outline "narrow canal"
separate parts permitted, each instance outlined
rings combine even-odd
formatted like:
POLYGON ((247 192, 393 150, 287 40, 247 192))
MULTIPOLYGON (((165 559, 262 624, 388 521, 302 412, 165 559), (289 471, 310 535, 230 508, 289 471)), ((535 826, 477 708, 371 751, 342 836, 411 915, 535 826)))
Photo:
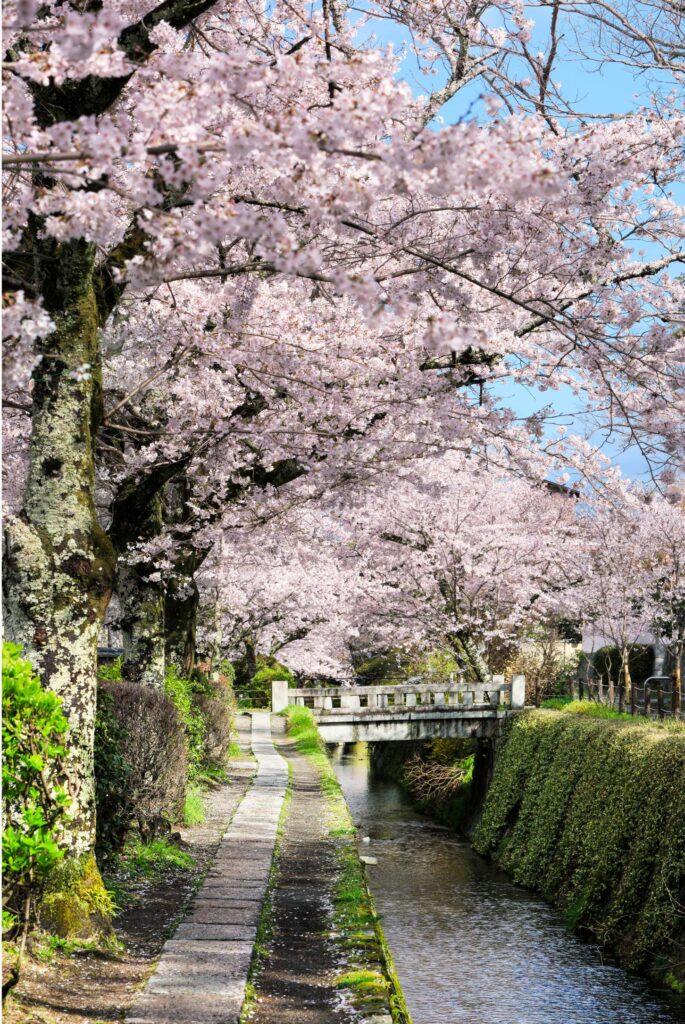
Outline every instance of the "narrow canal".
POLYGON ((656 1000, 644 982, 611 963, 596 947, 581 942, 568 932, 558 914, 538 898, 512 884, 506 875, 473 852, 467 841, 416 813, 398 786, 371 778, 366 744, 335 748, 334 766, 361 837, 370 837, 370 843, 361 843, 359 851, 378 860, 367 868, 369 881, 414 1024, 667 1024, 684 1019, 656 1000))

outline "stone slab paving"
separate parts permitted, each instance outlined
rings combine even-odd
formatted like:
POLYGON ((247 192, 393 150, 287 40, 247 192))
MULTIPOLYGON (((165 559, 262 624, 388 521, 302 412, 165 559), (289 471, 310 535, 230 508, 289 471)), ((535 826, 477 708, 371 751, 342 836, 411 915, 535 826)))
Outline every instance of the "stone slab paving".
POLYGON ((252 747, 258 766, 252 785, 240 804, 219 846, 216 859, 195 898, 188 917, 165 944, 157 967, 126 1017, 127 1024, 237 1024, 241 1012, 261 907, 265 895, 276 838, 279 817, 288 779, 287 764, 271 743, 270 712, 252 713, 252 747))

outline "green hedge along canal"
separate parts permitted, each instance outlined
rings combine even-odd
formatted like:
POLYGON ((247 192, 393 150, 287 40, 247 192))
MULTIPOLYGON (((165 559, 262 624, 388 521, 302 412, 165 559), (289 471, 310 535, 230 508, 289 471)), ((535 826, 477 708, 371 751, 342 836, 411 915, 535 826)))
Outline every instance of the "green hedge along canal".
POLYGON ((582 942, 570 933, 557 913, 536 896, 514 885, 505 874, 475 853, 467 841, 415 812, 399 786, 371 778, 366 744, 335 748, 333 763, 360 837, 370 837, 371 843, 360 843, 360 852, 378 859, 368 867, 368 879, 414 1024, 669 1024, 684 1019, 655 998, 645 982, 612 963, 596 946, 582 942))

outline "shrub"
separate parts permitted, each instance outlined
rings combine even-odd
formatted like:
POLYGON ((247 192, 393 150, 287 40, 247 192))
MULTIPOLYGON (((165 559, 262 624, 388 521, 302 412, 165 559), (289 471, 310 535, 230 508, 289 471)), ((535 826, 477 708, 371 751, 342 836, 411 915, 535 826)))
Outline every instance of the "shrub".
POLYGON ((202 715, 204 727, 203 738, 203 758, 204 766, 209 768, 223 765, 228 755, 231 742, 233 715, 232 704, 221 691, 217 691, 217 696, 199 696, 197 700, 199 709, 202 715))
POLYGON ((98 679, 104 681, 117 681, 122 679, 122 657, 119 657, 109 662, 102 662, 98 664, 97 671, 98 679))
POLYGON ((171 667, 167 671, 165 679, 165 690, 180 714, 186 734, 189 754, 189 779, 196 779, 206 770, 221 766, 225 762, 230 745, 234 705, 234 700, 230 676, 222 675, 214 681, 199 671, 190 679, 179 676, 175 668, 171 667))
MULTIPOLYGON (((143 838, 148 839, 167 828, 171 822, 180 820, 183 810, 188 762, 186 736, 183 722, 173 701, 166 696, 151 688, 132 683, 102 683, 101 688, 113 698, 112 709, 121 728, 117 738, 121 745, 121 756, 128 769, 128 798, 130 802, 131 819, 137 826, 143 838)), ((111 818, 116 814, 115 809, 104 809, 111 818)))
POLYGON ((94 754, 95 760, 96 806, 96 853, 99 860, 107 861, 122 848, 134 816, 130 785, 131 769, 125 758, 127 732, 115 708, 115 694, 119 691, 101 684, 98 688, 94 754))
POLYGON ((5 889, 3 927, 21 927, 24 941, 45 883, 63 856, 57 837, 60 826, 67 820, 69 800, 65 790, 57 781, 62 774, 66 752, 63 743, 68 724, 57 695, 43 688, 30 663, 21 659, 21 649, 14 644, 4 643, 2 672, 3 742, 3 764, 2 768, 4 820, 2 863, 5 889))
POLYGON ((192 779, 201 773, 205 761, 204 752, 205 721, 196 700, 195 683, 191 680, 180 675, 175 666, 169 665, 165 674, 165 693, 176 709, 180 718, 185 733, 187 748, 188 778, 192 779))
POLYGON ((269 703, 271 699, 271 682, 275 679, 286 679, 290 684, 294 683, 294 678, 293 674, 287 667, 275 662, 274 664, 261 666, 253 676, 250 683, 249 694, 253 700, 263 702, 269 703))

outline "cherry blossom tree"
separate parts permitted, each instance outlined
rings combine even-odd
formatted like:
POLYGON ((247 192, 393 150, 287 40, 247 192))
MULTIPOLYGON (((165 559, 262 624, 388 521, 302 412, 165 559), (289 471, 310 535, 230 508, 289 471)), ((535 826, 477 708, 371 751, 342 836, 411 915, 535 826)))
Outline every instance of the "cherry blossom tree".
POLYGON ((611 641, 618 650, 620 658, 619 705, 622 711, 625 702, 630 703, 633 696, 633 685, 630 672, 630 655, 637 645, 644 642, 653 618, 650 581, 647 569, 650 543, 645 528, 647 521, 646 512, 638 495, 628 493, 626 502, 593 510, 584 517, 582 528, 583 541, 579 565, 581 576, 575 595, 582 617, 598 635, 611 641))
POLYGON ((583 539, 579 557, 585 567, 582 583, 574 592, 586 619, 600 635, 610 639, 620 652, 622 681, 620 701, 630 701, 634 695, 629 665, 630 652, 637 644, 653 637, 664 644, 670 655, 672 665, 674 709, 680 710, 682 697, 682 663, 685 640, 683 559, 685 552, 685 513, 681 501, 646 494, 638 488, 628 488, 623 503, 597 508, 585 516, 580 527, 583 539))
POLYGON ((477 473, 452 459, 443 458, 418 464, 405 474, 396 474, 362 509, 360 530, 366 561, 364 572, 375 576, 379 585, 375 603, 364 607, 366 621, 376 621, 388 639, 420 644, 425 648, 452 649, 468 674, 484 681, 489 679, 488 649, 496 644, 515 643, 535 624, 564 609, 575 535, 575 502, 566 495, 553 493, 544 487, 486 472, 477 473))

